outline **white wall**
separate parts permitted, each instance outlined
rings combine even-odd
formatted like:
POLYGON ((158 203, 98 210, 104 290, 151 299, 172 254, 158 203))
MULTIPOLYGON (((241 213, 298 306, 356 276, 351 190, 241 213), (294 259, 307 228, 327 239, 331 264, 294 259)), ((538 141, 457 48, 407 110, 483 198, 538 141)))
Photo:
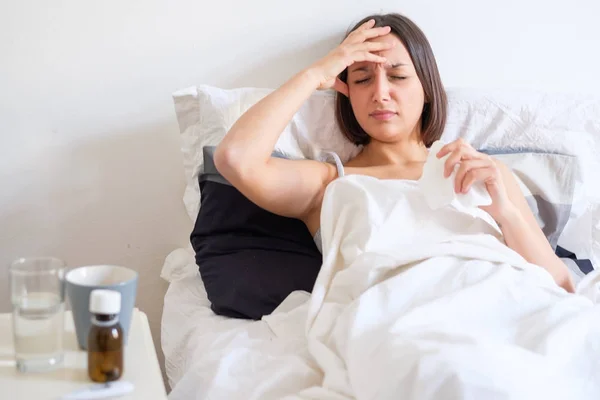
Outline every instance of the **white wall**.
POLYGON ((344 31, 367 12, 400 11, 413 18, 427 34, 436 53, 444 83, 449 86, 529 88, 575 91, 599 91, 598 66, 600 62, 600 3, 596 0, 546 1, 542 0, 490 2, 476 0, 399 2, 395 1, 306 0, 296 3, 271 0, 238 1, 68 0, 0 0, 0 234, 0 311, 8 311, 7 263, 19 255, 50 254, 62 257, 72 266, 94 263, 117 263, 142 271, 138 304, 149 316, 157 345, 165 284, 158 276, 167 252, 187 244, 191 223, 184 210, 181 199, 184 183, 177 128, 170 95, 174 90, 203 82, 224 87, 247 86, 276 87, 292 74, 324 55, 339 42, 344 31))

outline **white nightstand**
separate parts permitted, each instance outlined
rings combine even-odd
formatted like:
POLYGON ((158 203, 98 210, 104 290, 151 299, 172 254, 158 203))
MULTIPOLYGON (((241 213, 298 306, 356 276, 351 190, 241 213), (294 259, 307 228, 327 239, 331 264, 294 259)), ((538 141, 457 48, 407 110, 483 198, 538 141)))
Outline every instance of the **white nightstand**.
MULTIPOLYGON (((65 359, 63 365, 55 371, 44 373, 30 373, 24 374, 17 371, 14 360, 11 314, 0 314, 0 398, 14 400, 55 400, 66 394, 78 389, 82 389, 94 384, 87 376, 87 353, 78 349, 71 313, 66 311, 65 318, 65 359)), ((146 315, 135 308, 133 313, 128 343, 125 350, 124 371, 122 379, 133 383, 135 387, 134 393, 118 398, 124 400, 142 399, 147 400, 166 400, 167 398, 146 315)))

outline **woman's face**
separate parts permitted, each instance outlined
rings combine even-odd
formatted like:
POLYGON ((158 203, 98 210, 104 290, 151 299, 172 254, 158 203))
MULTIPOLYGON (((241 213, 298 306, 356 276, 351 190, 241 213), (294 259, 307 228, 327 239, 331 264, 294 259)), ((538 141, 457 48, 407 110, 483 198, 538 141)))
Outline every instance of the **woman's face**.
POLYGON ((395 41, 395 46, 390 49, 376 53, 387 59, 387 64, 379 64, 371 62, 354 63, 348 69, 348 75, 347 79, 350 103, 356 118, 360 125, 373 139, 383 142, 395 142, 399 140, 408 138, 412 133, 419 135, 420 120, 424 104, 424 92, 409 55, 406 49, 399 39, 392 33, 375 39, 371 41, 395 41))

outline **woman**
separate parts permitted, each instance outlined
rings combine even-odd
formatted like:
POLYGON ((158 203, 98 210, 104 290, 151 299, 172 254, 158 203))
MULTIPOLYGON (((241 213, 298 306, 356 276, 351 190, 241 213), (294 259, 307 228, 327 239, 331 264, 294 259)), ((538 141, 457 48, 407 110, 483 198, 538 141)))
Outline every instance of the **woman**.
MULTIPOLYGON (((297 74, 276 90, 253 106, 235 123, 217 148, 214 159, 217 168, 225 178, 249 199, 265 209, 277 214, 301 219, 315 237, 316 245, 320 246, 319 230, 321 206, 325 189, 330 182, 343 174, 361 174, 383 179, 420 179, 430 145, 442 135, 446 118, 446 96, 431 47, 422 31, 409 18, 396 14, 368 16, 350 30, 341 44, 322 59, 297 74), (342 131, 355 144, 364 145, 360 153, 344 166, 311 160, 290 160, 270 157, 280 134, 313 90, 336 89, 336 117, 342 131)), ((444 146, 436 156, 441 157, 451 153, 444 164, 447 177, 458 163, 454 191, 466 193, 477 180, 484 183, 492 199, 492 205, 481 207, 499 224, 507 245, 530 262, 546 269, 558 285, 570 292, 574 292, 574 285, 566 267, 555 254, 537 223, 515 179, 509 169, 497 160, 478 152, 460 139, 444 146)))

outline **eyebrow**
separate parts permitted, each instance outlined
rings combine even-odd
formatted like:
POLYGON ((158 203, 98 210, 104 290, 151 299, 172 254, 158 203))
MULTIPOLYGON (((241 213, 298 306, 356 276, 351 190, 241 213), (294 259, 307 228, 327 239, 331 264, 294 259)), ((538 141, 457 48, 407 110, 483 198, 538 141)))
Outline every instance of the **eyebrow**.
MULTIPOLYGON (((404 66, 408 65, 404 63, 397 63, 395 64, 390 65, 392 66, 387 66, 384 68, 389 69, 395 69, 404 66)), ((362 67, 357 67, 349 71, 351 72, 355 72, 360 71, 367 72, 369 68, 370 67, 364 66, 360 66, 362 67)))

